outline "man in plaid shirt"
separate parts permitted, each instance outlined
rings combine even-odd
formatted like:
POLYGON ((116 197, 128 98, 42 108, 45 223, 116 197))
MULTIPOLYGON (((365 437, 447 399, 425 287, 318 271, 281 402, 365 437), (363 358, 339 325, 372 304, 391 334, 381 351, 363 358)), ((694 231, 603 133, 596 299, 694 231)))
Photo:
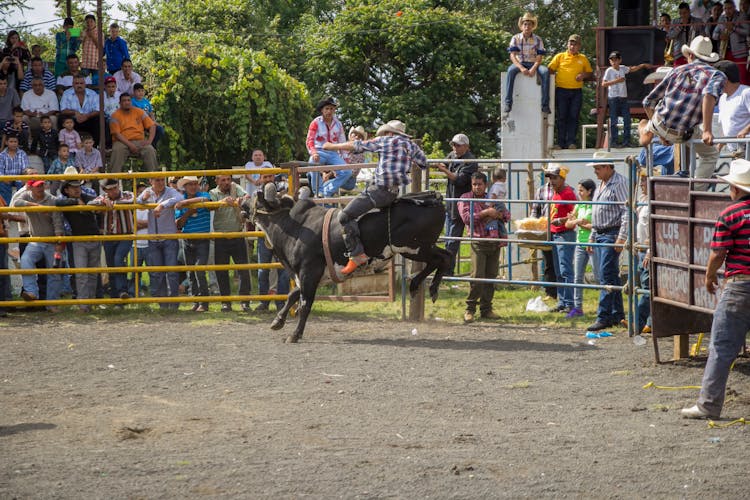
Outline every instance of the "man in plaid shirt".
POLYGON ((375 182, 351 201, 339 214, 339 221, 343 228, 343 236, 350 258, 348 263, 342 270, 342 274, 347 275, 352 273, 358 266, 368 261, 360 237, 357 218, 375 208, 388 207, 397 198, 399 186, 410 184, 409 172, 412 162, 424 169, 427 165, 427 160, 423 151, 405 132, 405 124, 397 120, 392 120, 378 128, 376 138, 365 141, 358 140, 339 144, 325 143, 322 149, 330 151, 344 150, 359 153, 366 151, 379 153, 379 162, 375 172, 375 182))
MULTIPOLYGON (((650 120, 640 140, 642 146, 648 145, 656 134, 668 143, 683 143, 701 134, 703 142, 695 145, 699 160, 695 173, 695 177, 706 178, 713 174, 719 153, 713 146, 712 120, 713 110, 723 90, 727 77, 720 71, 707 64, 717 62, 720 56, 712 50, 712 45, 709 38, 703 36, 694 38, 689 47, 685 44, 681 50, 688 60, 688 64, 673 69, 649 94, 642 103, 650 120)), ((707 189, 707 185, 696 185, 696 189, 707 189)))

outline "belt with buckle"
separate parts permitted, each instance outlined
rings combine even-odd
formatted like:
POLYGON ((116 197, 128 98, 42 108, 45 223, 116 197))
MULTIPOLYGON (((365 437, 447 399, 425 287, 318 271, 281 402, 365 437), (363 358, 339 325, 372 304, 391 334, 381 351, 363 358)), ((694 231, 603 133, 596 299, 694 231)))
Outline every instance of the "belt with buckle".
POLYGON ((693 130, 683 131, 679 131, 675 129, 669 128, 665 126, 664 122, 655 119, 653 122, 656 128, 660 129, 665 133, 671 135, 676 136, 681 139, 682 142, 689 140, 693 134, 693 130))

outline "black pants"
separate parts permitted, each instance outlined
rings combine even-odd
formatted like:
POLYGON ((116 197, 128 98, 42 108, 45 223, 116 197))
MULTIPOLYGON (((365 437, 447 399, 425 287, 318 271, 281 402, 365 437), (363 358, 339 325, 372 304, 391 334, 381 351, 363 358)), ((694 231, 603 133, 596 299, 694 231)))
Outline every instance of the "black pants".
MULTIPOLYGON (((542 252, 544 267, 543 280, 546 282, 556 283, 558 280, 555 269, 553 258, 553 250, 546 251, 546 250, 542 252)), ((557 299, 557 288, 553 286, 545 286, 545 292, 547 296, 557 299)))
MULTIPOLYGON (((229 264, 230 259, 236 264, 245 264, 249 263, 247 246, 244 238, 236 238, 228 239, 222 238, 214 240, 214 260, 216 265, 224 265, 229 264)), ((231 290, 228 271, 216 271, 216 276, 221 296, 227 296, 231 295, 231 290)), ((241 295, 249 295, 251 288, 251 282, 249 270, 239 270, 235 272, 239 275, 240 280, 238 294, 241 295)))
POLYGON ((380 187, 375 185, 369 185, 367 189, 354 198, 342 211, 339 215, 339 221, 343 227, 343 236, 345 245, 350 256, 356 256, 364 253, 364 249, 361 241, 357 218, 368 212, 374 208, 381 208, 390 206, 397 197, 397 189, 380 187))

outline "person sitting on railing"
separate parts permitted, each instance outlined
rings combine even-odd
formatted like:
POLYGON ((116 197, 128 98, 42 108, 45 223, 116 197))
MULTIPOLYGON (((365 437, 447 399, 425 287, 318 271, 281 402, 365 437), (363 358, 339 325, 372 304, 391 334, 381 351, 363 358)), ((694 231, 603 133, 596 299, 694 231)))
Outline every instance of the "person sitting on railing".
POLYGON ((124 93, 120 95, 120 108, 113 113, 110 122, 110 128, 112 136, 112 150, 109 172, 121 172, 123 164, 129 154, 141 156, 144 168, 148 171, 152 171, 156 169, 158 163, 156 151, 152 144, 156 133, 156 124, 144 110, 133 107, 130 94, 124 93), (145 131, 149 131, 146 137, 145 131))
MULTIPOLYGON (((106 179, 100 183, 103 193, 88 203, 91 205, 108 207, 101 218, 101 234, 108 235, 133 235, 133 216, 131 210, 115 210, 114 205, 127 204, 134 204, 134 195, 131 191, 121 190, 120 183, 117 179, 106 179)), ((133 243, 127 240, 121 241, 106 241, 103 245, 106 263, 108 267, 123 267, 127 265, 127 259, 133 243)), ((109 273, 110 283, 109 281, 110 295, 113 298, 130 299, 126 273, 109 273)))
MULTIPOLYGON (((724 73, 727 79, 723 92, 719 99, 718 106, 719 112, 718 119, 723 131, 723 135, 727 137, 746 137, 750 131, 750 87, 740 83, 740 74, 736 63, 729 61, 719 61, 715 67, 724 73)), ((747 143, 726 143, 727 148, 735 158, 744 157, 747 143)), ((720 151, 724 144, 719 144, 716 148, 720 151)))
MULTIPOLYGON (((654 88, 643 101, 644 108, 649 120, 647 127, 640 137, 641 146, 647 146, 657 134, 667 143, 682 143, 701 136, 702 142, 695 143, 694 147, 699 159, 694 177, 707 178, 713 174, 719 154, 713 146, 712 118, 714 108, 726 82, 726 75, 709 65, 719 60, 719 55, 712 51, 710 38, 699 36, 693 40, 690 46, 683 46, 682 51, 688 59, 689 64, 675 68, 660 82, 654 88)), ((695 185, 696 189, 707 189, 707 185, 695 185)))
POLYGON ((537 26, 537 17, 527 11, 518 21, 518 25, 521 32, 513 36, 509 43, 509 50, 511 64, 508 68, 504 96, 504 113, 510 113, 512 109, 514 84, 516 76, 520 73, 530 78, 535 78, 537 73, 541 82, 541 111, 545 114, 550 114, 549 99, 549 71, 547 67, 541 64, 543 56, 547 53, 542 40, 539 36, 533 33, 537 26))
MULTIPOLYGON (((307 149, 310 155, 310 162, 325 165, 345 165, 347 161, 336 151, 326 151, 322 149, 323 144, 328 143, 340 144, 346 141, 345 132, 343 126, 335 114, 338 103, 332 98, 328 97, 319 102, 316 109, 320 114, 309 125, 306 143, 307 149)), ((317 196, 330 197, 337 193, 338 189, 347 183, 351 175, 351 170, 333 170, 325 172, 310 172, 308 176, 313 194, 317 196)))

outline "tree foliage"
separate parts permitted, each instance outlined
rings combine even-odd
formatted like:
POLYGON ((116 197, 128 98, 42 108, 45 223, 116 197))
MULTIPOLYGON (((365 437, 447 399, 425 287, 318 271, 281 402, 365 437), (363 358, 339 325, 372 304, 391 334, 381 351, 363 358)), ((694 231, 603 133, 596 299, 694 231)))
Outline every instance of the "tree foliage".
POLYGON ((284 161, 304 154, 304 136, 309 117, 310 101, 305 87, 281 69, 262 52, 242 48, 215 41, 208 35, 175 35, 138 58, 139 66, 150 69, 143 75, 152 93, 152 101, 170 134, 170 162, 178 168, 223 166, 245 164, 254 148, 263 148, 272 159, 284 161))
POLYGON ((346 121, 373 127, 379 122, 395 119, 405 120, 410 132, 418 136, 428 133, 437 140, 446 141, 457 132, 464 132, 471 136, 474 149, 494 152, 499 124, 498 114, 501 61, 507 59, 506 50, 509 34, 496 29, 487 18, 458 11, 449 11, 426 0, 415 0, 407 5, 397 0, 374 1, 366 0, 350 0, 331 23, 320 25, 317 30, 309 33, 303 46, 306 72, 303 77, 318 98, 326 93, 337 96, 341 102, 340 113, 346 121))

